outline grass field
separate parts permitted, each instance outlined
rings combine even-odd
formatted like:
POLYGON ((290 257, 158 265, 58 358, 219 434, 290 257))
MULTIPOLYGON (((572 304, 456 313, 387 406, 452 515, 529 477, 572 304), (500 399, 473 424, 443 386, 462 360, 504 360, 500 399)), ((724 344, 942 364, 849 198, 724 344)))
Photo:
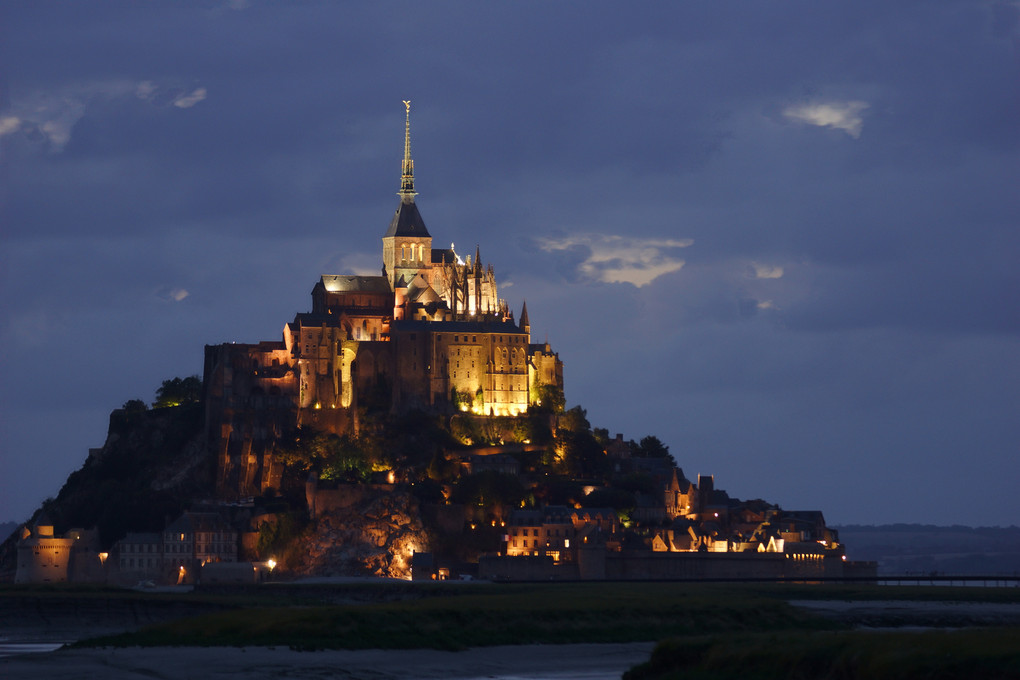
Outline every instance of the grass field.
POLYGON ((661 641, 649 663, 631 671, 632 680, 735 678, 1020 678, 1020 629, 1015 627, 923 632, 849 630, 847 625, 791 605, 790 600, 826 600, 844 602, 898 601, 1020 604, 1020 588, 1000 588, 779 584, 713 584, 682 582, 491 584, 441 584, 386 581, 337 585, 300 586, 283 584, 250 589, 201 590, 184 594, 154 594, 110 589, 63 587, 0 587, 0 608, 15 602, 49 611, 82 607, 87 604, 182 607, 186 615, 130 633, 82 640, 80 646, 280 646, 303 650, 428 648, 450 650, 497 645, 661 641))
POLYGON ((623 680, 785 680, 789 678, 820 680, 1005 680, 1020 678, 1020 628, 1007 628, 936 631, 888 631, 790 632, 700 636, 669 639, 658 644, 650 660, 625 674, 623 680))

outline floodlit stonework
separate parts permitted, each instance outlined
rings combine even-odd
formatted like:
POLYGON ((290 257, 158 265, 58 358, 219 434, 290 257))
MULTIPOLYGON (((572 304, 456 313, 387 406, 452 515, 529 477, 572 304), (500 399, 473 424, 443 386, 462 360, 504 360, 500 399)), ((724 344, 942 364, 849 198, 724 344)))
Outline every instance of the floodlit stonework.
POLYGON ((207 346, 205 356, 205 388, 210 441, 218 456, 218 492, 225 497, 255 495, 279 484, 282 467, 274 456, 274 446, 282 432, 296 424, 338 434, 359 432, 359 407, 383 401, 392 412, 420 409, 432 413, 469 413, 481 416, 517 416, 541 399, 543 386, 563 391, 562 363, 548 343, 533 344, 526 303, 517 318, 499 294, 493 266, 482 262, 478 246, 473 255, 461 256, 454 247, 436 248, 416 204, 410 142, 408 103, 398 207, 382 239, 383 270, 379 276, 332 274, 321 276, 312 289, 312 312, 297 314, 293 322, 284 325, 282 341, 207 346))

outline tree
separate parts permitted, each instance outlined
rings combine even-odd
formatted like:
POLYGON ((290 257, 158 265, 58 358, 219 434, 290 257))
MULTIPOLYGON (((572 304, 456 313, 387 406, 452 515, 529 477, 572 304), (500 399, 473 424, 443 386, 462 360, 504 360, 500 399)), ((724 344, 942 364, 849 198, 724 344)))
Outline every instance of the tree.
POLYGON ((665 458, 670 460, 675 467, 676 461, 670 453, 668 447, 663 444, 657 437, 649 435, 641 439, 636 452, 637 457, 654 458, 665 458))
POLYGON ((589 430, 574 431, 561 428, 552 446, 555 456, 556 466, 561 473, 577 478, 584 478, 589 479, 601 477, 609 473, 611 466, 603 448, 599 444, 589 430))
POLYGON ((586 410, 578 405, 566 411, 559 419, 559 429, 566 430, 577 433, 584 432, 590 432, 591 427, 589 422, 586 417, 586 410))
POLYGON ((144 401, 139 399, 131 399, 124 403, 121 408, 127 415, 136 415, 140 413, 144 413, 148 408, 144 401))
POLYGON ((183 379, 178 377, 163 381, 161 386, 156 392, 156 399, 153 404, 153 408, 160 408, 176 406, 200 401, 202 396, 202 380, 196 374, 183 379))
POLYGON ((534 390, 532 394, 535 410, 541 412, 557 414, 563 413, 565 406, 565 401, 562 389, 555 385, 549 384, 545 384, 534 390))
POLYGON ((472 475, 461 477, 452 488, 451 502, 483 507, 491 511, 500 505, 506 508, 514 508, 519 506, 521 501, 525 498, 526 492, 518 477, 491 470, 487 470, 472 475))

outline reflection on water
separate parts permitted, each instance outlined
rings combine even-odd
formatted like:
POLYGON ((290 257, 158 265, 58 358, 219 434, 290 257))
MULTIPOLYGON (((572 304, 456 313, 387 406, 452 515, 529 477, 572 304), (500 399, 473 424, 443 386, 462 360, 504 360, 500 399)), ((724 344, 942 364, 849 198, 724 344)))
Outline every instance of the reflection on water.
POLYGON ((631 664, 623 668, 606 671, 570 671, 558 673, 538 672, 534 674, 492 675, 478 676, 474 678, 466 678, 462 680, 619 680, 624 671, 628 670, 635 664, 631 664))
POLYGON ((39 642, 21 641, 16 641, 0 638, 0 658, 22 654, 39 653, 52 652, 73 641, 73 640, 39 642))

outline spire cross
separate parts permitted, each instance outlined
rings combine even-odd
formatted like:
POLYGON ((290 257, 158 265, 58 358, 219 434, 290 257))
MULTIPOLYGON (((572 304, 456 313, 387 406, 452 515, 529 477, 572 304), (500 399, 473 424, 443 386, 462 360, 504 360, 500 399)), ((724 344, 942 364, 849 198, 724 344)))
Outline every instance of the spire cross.
POLYGON ((413 161, 411 157, 410 144, 410 124, 409 120, 410 100, 403 100, 406 109, 404 157, 402 164, 401 187, 398 194, 405 201, 412 201, 416 193, 414 190, 413 161))

